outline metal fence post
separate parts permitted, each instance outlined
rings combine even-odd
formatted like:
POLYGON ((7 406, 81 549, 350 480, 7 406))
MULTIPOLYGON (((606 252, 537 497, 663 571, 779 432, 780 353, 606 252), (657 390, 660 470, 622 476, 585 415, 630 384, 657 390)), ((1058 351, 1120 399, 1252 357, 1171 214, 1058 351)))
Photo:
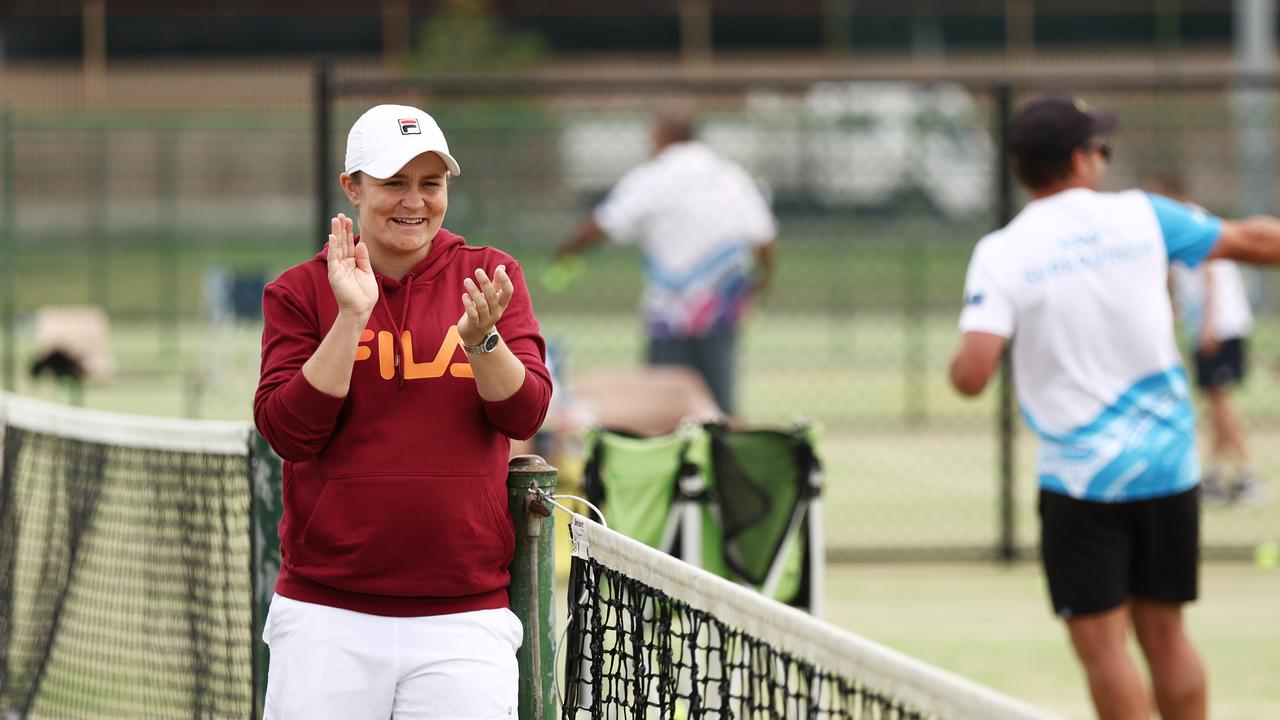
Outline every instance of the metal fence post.
POLYGON ((507 484, 509 508, 514 522, 516 543, 511 570, 510 598, 512 609, 524 626, 523 642, 518 653, 520 691, 518 717, 522 720, 554 720, 556 713, 554 691, 555 661, 554 586, 555 573, 554 524, 549 507, 530 497, 531 486, 549 492, 554 491, 557 470, 537 455, 522 455, 511 459, 507 484))
MULTIPOLYGON (((1011 561, 1017 558, 1014 469, 1013 388, 1009 349, 1007 345, 1001 359, 998 408, 1000 489, 999 496, 999 538, 997 552, 1001 559, 1011 561)), ((1012 87, 1008 84, 1001 84, 996 87, 997 143, 995 160, 998 185, 996 228, 1003 227, 1013 218, 1014 191, 1011 171, 1006 154, 1008 146, 1012 111, 1012 87)))
POLYGON ((16 317, 16 276, 15 265, 17 258, 16 242, 14 237, 15 219, 15 172, 13 113, 11 104, 6 100, 0 110, 0 155, 2 159, 2 170, 3 198, 0 216, 0 247, 4 260, 0 265, 0 281, 3 303, 3 389, 14 392, 16 386, 16 335, 15 331, 16 317))
MULTIPOLYGON (((90 301, 110 314, 109 291, 109 277, 110 241, 107 228, 108 200, 108 168, 109 156, 108 149, 110 136, 105 110, 98 109, 92 128, 88 132, 90 139, 90 159, 89 176, 91 188, 91 206, 89 220, 89 249, 87 254, 91 260, 89 267, 90 301)), ((158 179, 158 185, 164 180, 158 179)))
POLYGON ((901 243, 903 249, 905 297, 903 347, 903 396, 904 415, 908 427, 918 427, 925 421, 927 414, 927 355, 928 351, 926 306, 927 302, 929 248, 926 240, 905 240, 901 243))
POLYGON ((179 129, 176 125, 157 130, 156 175, 160 192, 157 234, 158 272, 157 282, 160 340, 158 347, 162 355, 172 358, 178 355, 180 343, 180 292, 178 275, 180 262, 181 242, 177 235, 178 229, 179 129))
POLYGON ((262 436, 256 430, 253 434, 250 459, 251 497, 251 587, 252 635, 251 639, 254 718, 261 718, 263 714, 269 658, 268 648, 262 638, 264 628, 280 566, 280 554, 278 528, 282 513, 282 462, 262 436))
POLYGON ((332 166, 331 147, 331 85, 332 63, 329 57, 322 57, 317 60, 314 75, 313 103, 316 161, 315 176, 316 180, 315 193, 316 233, 315 241, 319 247, 324 247, 330 232, 330 184, 332 180, 329 175, 332 166))

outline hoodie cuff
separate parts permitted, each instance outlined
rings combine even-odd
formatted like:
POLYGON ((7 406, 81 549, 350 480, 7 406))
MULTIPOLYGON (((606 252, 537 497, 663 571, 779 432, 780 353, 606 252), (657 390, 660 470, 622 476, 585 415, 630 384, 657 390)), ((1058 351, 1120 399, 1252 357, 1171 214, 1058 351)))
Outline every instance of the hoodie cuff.
POLYGON ((545 417, 549 403, 549 395, 543 387, 544 383, 533 373, 526 368, 523 382, 520 388, 510 397, 499 401, 482 400, 486 416, 494 427, 509 437, 522 440, 532 437, 540 428, 545 417))
POLYGON ((279 391, 280 406, 294 419, 297 425, 314 429, 330 429, 336 424, 337 417, 345 403, 346 398, 333 396, 316 389, 305 377, 300 369, 279 391))

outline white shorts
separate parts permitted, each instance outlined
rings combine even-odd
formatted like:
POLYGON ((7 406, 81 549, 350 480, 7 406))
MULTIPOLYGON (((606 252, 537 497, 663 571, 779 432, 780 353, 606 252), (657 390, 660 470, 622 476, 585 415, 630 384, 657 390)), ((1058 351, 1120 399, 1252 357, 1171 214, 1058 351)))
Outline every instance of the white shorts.
POLYGON ((522 643, 522 624, 507 608, 436 616, 404 618, 371 615, 275 596, 272 601, 262 637, 271 649, 264 719, 278 720, 517 720, 518 678, 516 651, 522 643))

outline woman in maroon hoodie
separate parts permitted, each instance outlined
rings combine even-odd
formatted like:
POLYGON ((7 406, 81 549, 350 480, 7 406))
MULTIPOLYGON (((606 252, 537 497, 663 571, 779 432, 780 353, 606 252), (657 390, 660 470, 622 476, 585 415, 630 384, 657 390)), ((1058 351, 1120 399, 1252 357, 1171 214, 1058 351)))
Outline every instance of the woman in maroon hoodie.
POLYGON ((265 289, 262 367, 254 408, 258 428, 284 460, 281 569, 264 636, 272 651, 265 716, 281 720, 475 718, 515 718, 520 621, 508 610, 508 569, 515 541, 504 486, 510 438, 530 438, 544 419, 551 392, 544 347, 518 263, 493 247, 467 247, 462 238, 441 227, 447 206, 449 178, 461 172, 433 118, 416 108, 384 104, 367 111, 351 128, 341 186, 357 211, 361 234, 353 237, 353 221, 341 214, 334 218, 328 244, 314 259, 289 269, 265 289))

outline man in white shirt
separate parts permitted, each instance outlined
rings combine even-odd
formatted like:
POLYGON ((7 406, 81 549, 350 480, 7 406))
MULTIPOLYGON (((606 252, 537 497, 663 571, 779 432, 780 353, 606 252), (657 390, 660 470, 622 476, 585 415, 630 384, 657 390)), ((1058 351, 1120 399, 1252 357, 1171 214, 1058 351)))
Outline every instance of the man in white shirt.
MULTIPOLYGON (((1247 365, 1247 338, 1253 327, 1253 317, 1242 272, 1236 262, 1217 258, 1193 269, 1180 262, 1171 263, 1170 276, 1180 319, 1193 350, 1196 384, 1208 402, 1210 435, 1209 458, 1202 476, 1201 491, 1204 499, 1220 499, 1246 506, 1264 502, 1267 496, 1258 481, 1248 453, 1244 420, 1234 407, 1231 397, 1233 389, 1244 381, 1247 365), (1225 465, 1235 461, 1237 481, 1232 485, 1225 484, 1225 465)), ((1162 189, 1171 197, 1184 202, 1179 186, 1166 180, 1162 189)))
POLYGON ((979 241, 969 268, 960 323, 963 336, 950 367, 950 381, 964 395, 978 395, 998 368, 1001 356, 1010 341, 1012 369, 1022 414, 1040 438, 1038 461, 1042 557, 1053 608, 1065 622, 1100 718, 1148 718, 1152 712, 1142 677, 1125 644, 1131 624, 1151 675, 1156 706, 1164 720, 1206 717, 1206 687, 1203 666, 1183 627, 1182 606, 1196 598, 1199 551, 1199 470, 1194 441, 1194 414, 1174 335, 1167 279, 1171 259, 1195 266, 1206 259, 1228 258, 1257 263, 1280 264, 1280 220, 1267 217, 1228 222, 1160 196, 1136 191, 1101 193, 1111 149, 1108 137, 1116 127, 1114 114, 1091 111, 1075 98, 1052 93, 1022 106, 1011 125, 1010 151, 1016 176, 1034 198, 1008 225, 979 241))
POLYGON ((620 243, 638 242, 646 259, 646 282, 643 304, 649 341, 648 362, 652 365, 685 365, 701 373, 722 412, 732 415, 735 410, 734 387, 737 328, 752 293, 766 288, 772 268, 772 252, 776 223, 763 196, 745 170, 694 139, 692 115, 682 111, 667 111, 657 115, 652 138, 655 157, 627 173, 555 254, 555 260, 578 254, 608 238, 620 243))

